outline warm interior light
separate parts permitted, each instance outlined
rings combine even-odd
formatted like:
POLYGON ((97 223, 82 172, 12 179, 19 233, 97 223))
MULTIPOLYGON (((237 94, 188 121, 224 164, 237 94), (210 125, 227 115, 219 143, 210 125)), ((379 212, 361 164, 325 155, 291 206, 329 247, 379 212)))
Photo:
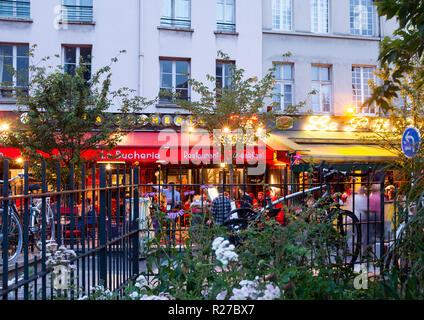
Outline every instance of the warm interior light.
POLYGON ((257 134, 258 135, 262 134, 263 130, 263 128, 258 128, 256 132, 257 134))
POLYGON ((19 157, 19 159, 18 157, 16 161, 21 164, 22 162, 23 164, 23 158, 19 157))
POLYGON ((226 126, 223 130, 224 133, 229 133, 230 131, 231 130, 227 127, 226 126))
POLYGON ((224 167, 225 169, 226 165, 225 163, 221 163, 220 165, 223 169, 224 167))
POLYGON ((194 132, 194 128, 195 130, 194 126, 189 126, 188 129, 189 132, 194 132))
POLYGON ((354 108, 352 107, 348 107, 346 111, 348 115, 349 114, 354 114, 355 112, 354 108))
POLYGON ((106 170, 111 170, 111 164, 107 164, 106 166, 106 170))
POLYGON ((10 128, 9 124, 5 123, 1 125, 0 128, 1 131, 8 131, 10 128))

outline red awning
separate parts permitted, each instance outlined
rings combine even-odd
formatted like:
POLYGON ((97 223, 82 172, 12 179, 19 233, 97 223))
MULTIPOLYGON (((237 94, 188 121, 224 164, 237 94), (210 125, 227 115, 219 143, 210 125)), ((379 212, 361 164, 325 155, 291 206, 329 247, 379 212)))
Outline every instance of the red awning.
MULTIPOLYGON (((108 151, 90 150, 84 153, 84 157, 98 161, 117 162, 161 163, 182 164, 201 164, 220 163, 224 158, 219 159, 219 151, 210 146, 211 137, 206 134, 187 134, 175 133, 175 131, 162 131, 160 132, 132 132, 126 135, 115 149, 108 151)), ((227 159, 232 158, 234 164, 254 164, 263 161, 269 164, 279 162, 288 163, 288 158, 285 156, 281 156, 281 150, 277 153, 278 157, 275 157, 275 150, 268 146, 265 148, 256 146, 240 152, 234 149, 227 152, 227 159)), ((9 158, 18 158, 21 154, 18 149, 10 148, 0 148, 0 155, 9 158)))

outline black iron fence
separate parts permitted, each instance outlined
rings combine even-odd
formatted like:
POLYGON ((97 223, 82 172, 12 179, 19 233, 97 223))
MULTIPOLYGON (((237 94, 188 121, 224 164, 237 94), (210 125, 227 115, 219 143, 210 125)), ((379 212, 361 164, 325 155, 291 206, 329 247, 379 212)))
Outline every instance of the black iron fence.
MULTIPOLYGON (((170 244, 178 250, 184 250, 195 209, 207 216, 202 221, 212 218, 212 200, 220 192, 230 199, 232 210, 243 205, 241 198, 244 194, 250 194, 254 211, 258 212, 271 201, 283 200, 275 206, 277 213, 273 216, 283 227, 292 216, 296 216, 302 208, 312 207, 330 186, 334 204, 340 209, 352 212, 360 227, 359 254, 353 265, 358 271, 361 265, 381 261, 394 238, 398 224, 392 218, 396 216, 392 187, 387 184, 384 173, 367 172, 355 175, 348 179, 339 174, 333 177, 329 187, 316 172, 304 172, 298 175, 285 168, 270 170, 259 176, 248 176, 248 167, 197 167, 188 169, 183 167, 132 168, 123 165, 82 167, 75 170, 73 166, 68 169, 58 167, 54 175, 48 175, 44 163, 40 169, 40 178, 32 181, 27 162, 24 167, 24 174, 12 178, 8 161, 4 159, 1 205, 1 270, 2 278, 0 292, 1 299, 53 299, 60 295, 64 298, 75 299, 90 294, 90 289, 99 284, 114 292, 122 293, 127 284, 138 276, 145 267, 142 260, 148 253, 144 245, 161 232, 166 235, 161 242, 165 246, 170 244), (57 274, 64 271, 55 269, 64 255, 74 267, 66 271, 69 282, 64 293, 57 274), (159 211, 166 215, 165 223, 159 225, 157 217, 159 211)), ((359 235, 352 233, 353 224, 348 215, 342 223, 351 238, 359 235)), ((375 266, 373 272, 380 272, 375 266)))

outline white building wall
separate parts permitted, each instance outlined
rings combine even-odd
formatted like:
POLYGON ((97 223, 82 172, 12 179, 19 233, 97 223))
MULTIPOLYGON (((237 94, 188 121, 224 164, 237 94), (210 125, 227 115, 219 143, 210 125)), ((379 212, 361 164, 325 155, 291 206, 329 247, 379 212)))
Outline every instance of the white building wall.
MULTIPOLYGON (((119 57, 119 61, 112 66, 112 90, 122 87, 127 87, 135 90, 138 89, 138 40, 138 0, 125 0, 125 6, 121 2, 98 0, 93 0, 94 12, 94 25, 67 25, 67 29, 55 27, 55 23, 58 19, 58 15, 55 11, 56 7, 61 4, 62 0, 31 0, 31 17, 32 22, 0 21, 0 43, 27 43, 31 46, 36 44, 35 56, 32 62, 37 63, 44 57, 51 57, 49 64, 54 65, 62 64, 61 59, 55 58, 56 53, 61 55, 61 48, 63 44, 74 45, 92 45, 92 70, 96 71, 105 65, 109 65, 112 58, 118 55, 122 49, 128 52, 119 57)), ((13 110, 17 107, 12 103, 0 100, 0 110, 13 110)))
POLYGON ((280 62, 294 63, 295 103, 306 101, 307 103, 303 111, 311 110, 311 98, 308 94, 312 89, 311 64, 318 64, 332 65, 332 91, 333 97, 332 114, 337 115, 345 114, 347 107, 352 105, 352 65, 371 66, 378 66, 379 45, 382 38, 387 35, 391 35, 396 26, 395 21, 385 21, 375 16, 375 35, 370 37, 350 35, 350 15, 349 0, 329 0, 329 32, 325 34, 316 34, 311 32, 311 15, 310 0, 293 0, 293 16, 292 31, 278 31, 272 29, 272 0, 263 0, 263 10, 262 14, 263 26, 263 72, 272 67, 273 63, 280 62), (283 58, 282 55, 289 52, 293 55, 288 58, 283 58))
MULTIPOLYGON (((235 12, 236 34, 216 34, 216 0, 191 0, 191 31, 171 30, 160 28, 161 6, 161 1, 145 0, 143 4, 142 35, 142 53, 143 57, 142 80, 142 95, 150 99, 156 97, 159 92, 160 82, 159 57, 186 58, 190 59, 191 78, 207 83, 206 74, 215 76, 217 54, 219 50, 230 56, 230 60, 236 60, 236 67, 245 69, 245 77, 254 76, 262 77, 262 23, 260 15, 261 9, 261 0, 235 0, 235 12)), ((179 108, 164 108, 163 106, 155 110, 162 112, 175 111, 179 108)), ((198 97, 192 91, 191 98, 195 101, 198 97)), ((148 110, 154 111, 155 107, 148 110)))

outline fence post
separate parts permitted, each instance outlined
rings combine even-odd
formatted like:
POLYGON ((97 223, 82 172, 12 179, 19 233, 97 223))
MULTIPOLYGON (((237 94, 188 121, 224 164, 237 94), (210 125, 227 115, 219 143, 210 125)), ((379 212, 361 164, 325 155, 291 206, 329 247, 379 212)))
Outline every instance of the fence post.
MULTIPOLYGON (((8 225, 4 222, 8 220, 8 201, 3 201, 2 231, 3 239, 3 248, 2 253, 3 271, 2 284, 3 282, 2 288, 4 291, 3 300, 8 300, 7 288, 8 290, 8 252, 7 248, 8 240, 8 225)), ((8 198, 9 192, 8 177, 9 169, 8 160, 5 158, 3 168, 4 172, 3 173, 3 196, 8 198)))
POLYGON ((99 170, 99 184, 100 188, 99 203, 99 222, 98 226, 99 242, 100 247, 102 247, 98 254, 99 272, 99 276, 101 284, 106 287, 107 283, 107 272, 106 239, 106 189, 106 174, 105 165, 101 165, 99 170))
MULTIPOLYGON (((133 200, 134 205, 133 209, 134 214, 133 219, 133 225, 132 230, 139 230, 139 186, 138 188, 139 182, 139 167, 134 167, 134 173, 133 182, 135 186, 133 194, 134 202, 133 200)), ((137 231, 133 236, 133 275, 138 275, 139 271, 139 263, 138 259, 139 255, 139 234, 137 231)))
POLYGON ((380 183, 380 225, 381 223, 380 232, 380 259, 383 259, 384 251, 385 222, 385 207, 384 203, 385 199, 385 183, 384 185, 385 179, 385 173, 383 173, 380 183))

